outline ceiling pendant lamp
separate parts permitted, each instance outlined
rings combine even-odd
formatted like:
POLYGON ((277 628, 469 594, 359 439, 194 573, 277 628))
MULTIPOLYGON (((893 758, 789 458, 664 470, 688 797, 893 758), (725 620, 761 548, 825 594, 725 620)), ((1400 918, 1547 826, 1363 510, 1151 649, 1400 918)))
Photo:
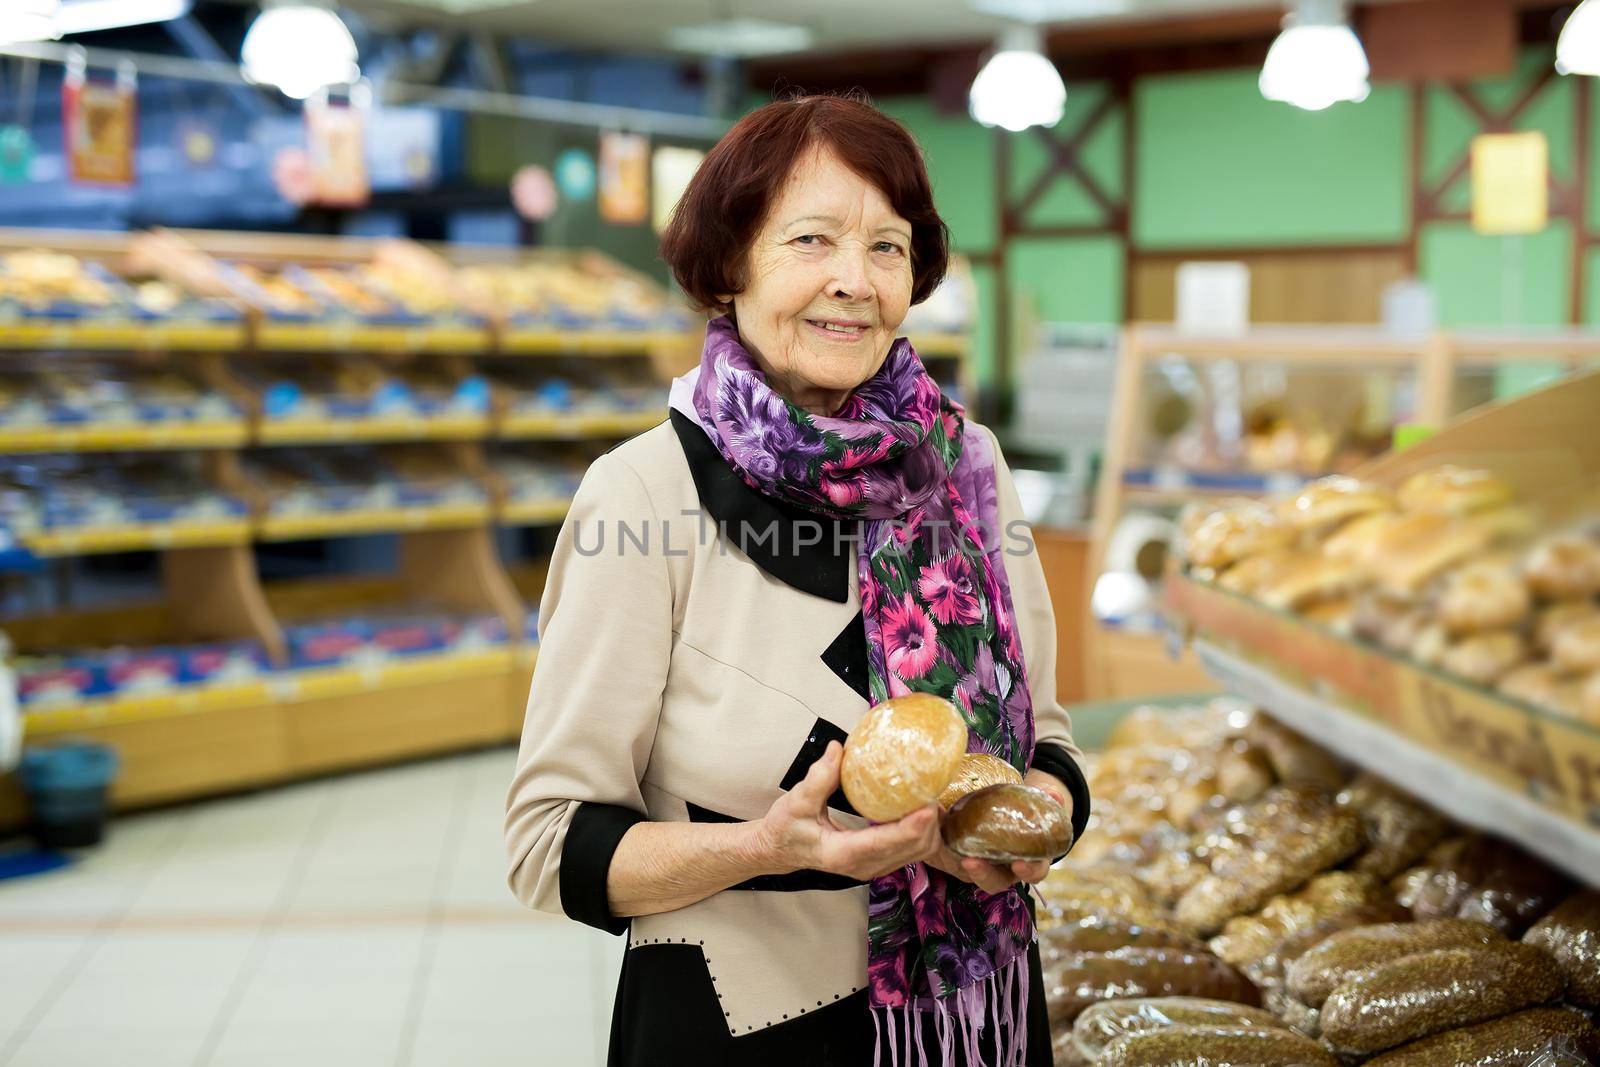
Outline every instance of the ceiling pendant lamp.
POLYGON ((979 72, 970 89, 969 108, 972 118, 987 127, 999 126, 1015 133, 1032 126, 1052 127, 1059 123, 1064 113, 1067 91, 1058 71, 1044 53, 1042 33, 1036 25, 1016 25, 1007 29, 1001 36, 998 49, 979 72))
POLYGON ((1569 16, 1558 38, 1555 64, 1560 74, 1600 75, 1600 5, 1593 0, 1584 0, 1569 16))
POLYGON ((61 34, 56 19, 59 7, 58 0, 14 0, 14 6, 0 14, 0 46, 5 46, 57 39, 61 34))
POLYGON ((1360 102, 1368 97, 1370 68, 1362 45, 1348 24, 1343 0, 1299 0, 1284 20, 1284 29, 1271 46, 1258 83, 1263 97, 1313 111, 1323 110, 1341 101, 1360 102))
POLYGON ((345 25, 333 10, 311 4, 293 2, 266 6, 247 31, 241 50, 243 75, 252 82, 275 86, 292 98, 305 99, 327 86, 352 84, 360 78, 355 41, 345 25))

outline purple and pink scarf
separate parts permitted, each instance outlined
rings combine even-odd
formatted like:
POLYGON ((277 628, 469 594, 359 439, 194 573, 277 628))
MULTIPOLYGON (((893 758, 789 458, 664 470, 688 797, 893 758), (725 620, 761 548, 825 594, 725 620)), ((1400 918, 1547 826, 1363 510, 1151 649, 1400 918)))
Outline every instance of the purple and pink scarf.
MULTIPOLYGON (((872 702, 911 692, 930 692, 953 701, 968 722, 970 751, 995 754, 1025 773, 1035 744, 1032 707, 999 539, 995 458, 982 434, 965 434, 964 409, 943 395, 906 339, 897 339, 878 372, 856 388, 832 417, 811 415, 772 390, 728 317, 710 321, 700 366, 674 382, 672 405, 697 421, 741 480, 763 495, 827 517, 859 520, 858 571, 872 702)), ((970 1065, 983 1062, 982 1047, 996 1048, 999 1065, 1023 1064, 1027 1054, 1028 949, 1035 935, 1022 895, 1015 887, 995 896, 919 862, 871 881, 869 892, 868 994, 879 1037, 876 1062, 926 1064, 921 1013, 933 1014, 942 1062, 950 1063, 958 1043, 970 1065)))

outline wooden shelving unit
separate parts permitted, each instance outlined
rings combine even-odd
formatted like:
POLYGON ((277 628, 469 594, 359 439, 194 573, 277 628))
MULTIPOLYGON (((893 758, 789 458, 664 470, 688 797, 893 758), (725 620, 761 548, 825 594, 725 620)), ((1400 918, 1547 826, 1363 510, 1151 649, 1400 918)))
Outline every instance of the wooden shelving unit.
MULTIPOLYGON (((1389 370, 1410 373, 1414 382, 1414 421, 1427 426, 1440 426, 1457 413, 1457 383, 1463 370, 1524 362, 1559 362, 1573 369, 1600 358, 1600 334, 1570 331, 1433 333, 1414 337, 1398 337, 1373 327, 1259 327, 1241 336, 1189 337, 1168 326, 1139 324, 1126 328, 1118 361, 1114 401, 1096 498, 1088 564, 1091 588, 1104 569, 1108 541, 1130 503, 1172 507, 1187 501, 1283 492, 1317 472, 1240 472, 1232 478, 1138 464, 1135 457, 1148 373, 1155 361, 1173 355, 1195 364, 1227 361, 1347 372, 1389 370)), ((1084 650, 1087 687, 1091 699, 1116 699, 1165 692, 1191 692, 1205 689, 1210 681, 1192 651, 1173 656, 1171 635, 1105 626, 1086 605, 1084 650)))

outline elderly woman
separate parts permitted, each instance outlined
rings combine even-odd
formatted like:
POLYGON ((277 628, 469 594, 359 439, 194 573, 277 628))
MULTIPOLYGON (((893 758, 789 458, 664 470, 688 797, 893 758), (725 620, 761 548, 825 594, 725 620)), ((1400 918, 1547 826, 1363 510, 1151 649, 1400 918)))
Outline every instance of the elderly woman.
POLYGON ((943 395, 899 330, 910 306, 931 294, 947 268, 947 238, 917 144, 899 124, 859 100, 811 96, 774 103, 745 116, 706 157, 663 236, 663 254, 687 295, 712 312, 699 367, 672 384, 669 421, 615 448, 589 468, 555 548, 539 613, 540 649, 506 821, 511 886, 523 902, 629 938, 615 1005, 609 1062, 631 1065, 1049 1064, 1050 1046, 1031 905, 1024 885, 1044 878, 1046 863, 999 866, 953 855, 942 846, 937 805, 888 824, 867 825, 839 790, 842 742, 872 702, 921 691, 954 701, 969 725, 969 750, 994 753, 1068 805, 1076 832, 1088 817, 1088 795, 1055 687, 1055 626, 1042 572, 995 438, 943 395))

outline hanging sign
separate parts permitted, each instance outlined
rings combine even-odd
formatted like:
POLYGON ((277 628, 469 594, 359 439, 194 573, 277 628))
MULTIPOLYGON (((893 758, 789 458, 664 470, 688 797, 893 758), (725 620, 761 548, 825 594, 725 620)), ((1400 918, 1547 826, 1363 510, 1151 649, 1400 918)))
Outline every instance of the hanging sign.
POLYGON ((649 215, 649 176, 648 139, 642 135, 617 132, 603 132, 599 142, 599 214, 604 221, 631 226, 645 222, 649 215))
POLYGON ((137 95, 136 80, 130 67, 121 72, 114 83, 89 82, 80 65, 71 65, 63 84, 63 135, 69 180, 80 183, 121 186, 132 185, 135 179, 135 150, 137 135, 137 95))
POLYGON ((555 162, 555 178, 561 194, 571 201, 586 201, 594 196, 596 184, 595 164, 591 155, 580 148, 572 147, 561 152, 555 162))
POLYGON ((672 212, 705 156, 703 151, 690 148, 663 146, 653 152, 651 164, 652 227, 659 233, 665 229, 672 212))
POLYGON ((28 181, 35 149, 33 140, 28 130, 20 125, 0 125, 0 184, 14 184, 28 181))
POLYGON ((1473 139, 1471 150, 1472 220, 1473 228, 1481 234, 1503 235, 1530 234, 1542 231, 1547 224, 1549 207, 1549 173, 1548 142, 1540 131, 1481 135, 1473 139))
POLYGON ((323 206, 349 208, 364 206, 371 195, 365 156, 364 110, 352 104, 333 104, 324 97, 306 101, 304 110, 312 183, 312 201, 323 206))
POLYGON ((556 185, 549 171, 544 167, 537 165, 525 165, 513 175, 510 187, 510 193, 513 207, 521 217, 530 221, 543 221, 553 214, 558 204, 556 185))

